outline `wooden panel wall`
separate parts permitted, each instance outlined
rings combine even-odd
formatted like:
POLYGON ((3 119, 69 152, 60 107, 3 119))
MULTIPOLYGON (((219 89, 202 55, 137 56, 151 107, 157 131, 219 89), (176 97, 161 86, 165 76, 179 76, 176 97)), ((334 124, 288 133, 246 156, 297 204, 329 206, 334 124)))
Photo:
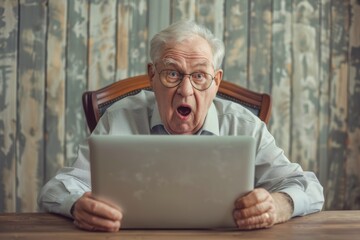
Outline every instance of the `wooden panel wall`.
POLYGON ((0 212, 28 212, 37 211, 36 199, 39 189, 62 166, 71 164, 75 158, 78 144, 88 135, 81 105, 81 93, 88 89, 95 89, 120 79, 145 73, 150 39, 159 30, 170 23, 184 18, 193 19, 205 25, 226 42, 226 54, 223 65, 225 79, 257 91, 269 92, 273 98, 273 111, 269 129, 291 160, 300 163, 304 169, 316 172, 324 187, 326 196, 326 209, 360 209, 360 2, 356 0, 176 0, 169 1, 129 0, 0 0, 0 212))

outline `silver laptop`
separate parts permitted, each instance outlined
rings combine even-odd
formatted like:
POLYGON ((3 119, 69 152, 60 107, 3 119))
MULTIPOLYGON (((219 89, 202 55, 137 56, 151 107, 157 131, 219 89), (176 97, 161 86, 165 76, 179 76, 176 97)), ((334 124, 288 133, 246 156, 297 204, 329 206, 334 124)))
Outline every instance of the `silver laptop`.
POLYGON ((254 177, 255 142, 252 137, 238 136, 190 136, 140 135, 128 136, 94 135, 89 138, 92 187, 93 193, 98 197, 117 204, 123 211, 122 228, 139 228, 143 229, 154 228, 174 228, 190 229, 213 228, 232 228, 236 227, 233 217, 234 202, 238 197, 247 193, 253 189, 254 177))

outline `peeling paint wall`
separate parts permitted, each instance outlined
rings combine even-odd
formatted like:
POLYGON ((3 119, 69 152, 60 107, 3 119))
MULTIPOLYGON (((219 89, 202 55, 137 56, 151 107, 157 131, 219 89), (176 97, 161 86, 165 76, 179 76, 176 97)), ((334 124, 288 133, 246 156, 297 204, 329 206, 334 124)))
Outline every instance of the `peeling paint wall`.
POLYGON ((270 93, 273 99, 273 110, 269 128, 291 161, 298 162, 307 170, 315 171, 324 187, 326 198, 325 209, 360 209, 360 24, 360 2, 356 0, 170 0, 165 3, 159 0, 0 0, 0 212, 28 212, 37 211, 36 199, 40 187, 63 166, 71 164, 75 159, 78 144, 85 139, 88 134, 81 104, 81 94, 88 89, 97 89, 120 79, 146 73, 150 35, 172 22, 185 18, 192 19, 206 26, 225 42, 226 54, 223 65, 225 79, 254 90, 270 93))

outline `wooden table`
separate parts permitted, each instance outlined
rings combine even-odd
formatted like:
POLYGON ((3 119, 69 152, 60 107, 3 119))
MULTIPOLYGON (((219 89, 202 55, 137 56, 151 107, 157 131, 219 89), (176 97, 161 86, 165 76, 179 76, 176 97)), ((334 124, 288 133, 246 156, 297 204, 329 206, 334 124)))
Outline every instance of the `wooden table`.
POLYGON ((269 240, 294 239, 322 239, 327 240, 331 239, 344 240, 348 240, 360 239, 360 211, 326 211, 302 217, 295 218, 286 223, 276 225, 269 229, 256 230, 250 231, 244 231, 196 230, 122 230, 116 233, 89 232, 80 230, 75 227, 71 220, 57 215, 42 213, 26 213, 18 214, 6 213, 0 214, 0 239, 33 239, 40 240, 45 239, 49 240, 60 239, 121 239, 123 240, 132 239, 142 240, 167 239, 240 239, 244 240, 251 239, 265 239, 269 240))

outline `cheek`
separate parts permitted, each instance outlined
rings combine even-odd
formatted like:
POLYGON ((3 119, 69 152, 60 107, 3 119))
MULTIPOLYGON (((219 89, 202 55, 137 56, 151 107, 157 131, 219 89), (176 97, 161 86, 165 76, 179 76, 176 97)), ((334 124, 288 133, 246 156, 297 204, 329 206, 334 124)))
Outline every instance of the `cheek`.
POLYGON ((197 103, 196 106, 197 108, 196 113, 197 117, 206 117, 208 110, 212 102, 214 97, 213 97, 214 95, 210 93, 207 94, 198 96, 196 99, 197 103))
POLYGON ((172 108, 171 99, 168 97, 163 95, 162 100, 161 98, 162 112, 163 112, 167 114, 169 114, 169 111, 170 113, 172 108))
POLYGON ((161 87, 161 85, 159 89, 154 89, 156 97, 157 102, 159 107, 160 114, 164 114, 168 115, 172 110, 172 104, 173 94, 174 96, 172 89, 160 89, 161 87))

